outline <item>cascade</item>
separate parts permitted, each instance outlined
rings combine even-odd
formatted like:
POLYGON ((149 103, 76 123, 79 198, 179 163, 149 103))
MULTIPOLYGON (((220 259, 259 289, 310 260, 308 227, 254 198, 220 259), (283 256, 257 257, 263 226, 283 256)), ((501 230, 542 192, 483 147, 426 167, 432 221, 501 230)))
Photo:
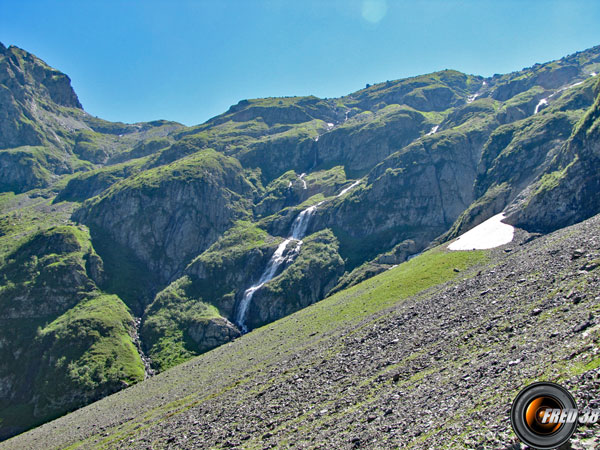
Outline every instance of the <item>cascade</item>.
POLYGON ((434 126, 426 135, 427 135, 427 136, 435 134, 438 130, 439 129, 439 125, 434 126))
MULTIPOLYGON (((301 211, 292 224, 288 238, 281 242, 271 257, 258 281, 249 288, 245 290, 235 315, 235 322, 241 329, 244 334, 249 331, 246 323, 249 307, 252 299, 256 291, 276 276, 280 267, 286 262, 293 260, 300 250, 302 243, 302 239, 305 235, 311 218, 319 206, 326 201, 322 201, 301 211), (296 248, 285 257, 284 253, 288 245, 292 241, 296 241, 296 248)), ((359 184, 363 180, 357 180, 351 185, 341 191, 336 197, 340 197, 359 184)), ((300 178, 303 182, 305 174, 301 174, 300 178)))
POLYGON ((246 321, 249 307, 254 293, 262 287, 266 283, 274 278, 282 264, 293 259, 298 253, 302 243, 301 239, 305 235, 310 219, 319 205, 324 202, 308 207, 297 216, 292 225, 289 237, 281 242, 272 256, 258 281, 245 291, 238 307, 235 318, 235 322, 239 325, 244 333, 248 332, 246 321), (288 245, 293 240, 298 242, 293 252, 285 257, 283 255, 288 245))
POLYGON ((544 98, 540 100, 536 106, 534 111, 534 115, 538 113, 541 107, 544 106, 548 105, 548 101, 547 98, 544 98))

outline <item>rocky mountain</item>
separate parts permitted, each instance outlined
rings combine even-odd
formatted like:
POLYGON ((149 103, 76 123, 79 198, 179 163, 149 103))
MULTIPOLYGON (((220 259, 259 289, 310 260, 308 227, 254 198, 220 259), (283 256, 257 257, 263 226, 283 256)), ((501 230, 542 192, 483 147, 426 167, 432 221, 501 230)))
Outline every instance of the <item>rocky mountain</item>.
MULTIPOLYGON (((600 394, 600 214, 591 219, 544 236, 517 230, 513 242, 492 250, 448 251, 445 243, 409 261, 196 358, 66 416, 0 444, 0 449, 33 449, 66 448, 80 449, 201 448, 354 448, 523 449, 510 429, 509 408, 518 391, 533 380, 555 381, 567 387, 581 406, 597 407, 600 394)), ((576 450, 598 448, 598 424, 579 427, 569 448, 576 450)))
MULTIPOLYGON (((376 84, 342 98, 291 97, 243 100, 223 114, 192 128, 164 121, 128 125, 103 121, 84 112, 66 76, 22 49, 0 46, 0 173, 0 323, 0 438, 6 438, 222 345, 215 355, 227 354, 228 345, 249 345, 246 356, 262 354, 249 333, 310 305, 324 317, 345 317, 340 301, 378 280, 401 281, 405 269, 387 270, 456 237, 500 212, 523 233, 550 233, 598 214, 600 89, 600 46, 511 74, 483 78, 451 70, 376 84)), ((438 249, 414 260, 433 260, 462 274, 462 258, 438 249)), ((382 289, 363 298, 365 313, 383 297, 382 289)), ((522 258, 536 259, 541 254, 524 250, 522 258)), ((239 369, 221 368, 237 378, 239 369)), ((410 284, 422 278, 411 270, 410 284)), ((469 302, 459 304, 470 318, 469 302)), ((478 253, 469 258, 492 258, 478 253)), ((412 260, 402 267, 416 268, 412 260)))
POLYGON ((0 43, 0 150, 0 190, 18 193, 37 188, 45 188, 57 181, 59 176, 93 168, 95 164, 104 163, 113 155, 133 148, 139 142, 152 137, 159 138, 182 126, 173 122, 159 121, 150 123, 129 125, 120 123, 112 123, 91 116, 84 111, 72 87, 68 76, 52 68, 35 56, 14 46, 6 47, 0 43))

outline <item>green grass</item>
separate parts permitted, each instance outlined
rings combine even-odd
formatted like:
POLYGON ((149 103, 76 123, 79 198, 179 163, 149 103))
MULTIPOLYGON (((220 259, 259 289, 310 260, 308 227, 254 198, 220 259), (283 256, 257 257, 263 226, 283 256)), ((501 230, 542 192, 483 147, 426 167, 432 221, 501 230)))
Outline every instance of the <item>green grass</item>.
POLYGON ((101 293, 87 274, 86 261, 94 252, 87 229, 71 226, 55 226, 38 232, 21 240, 15 250, 8 254, 0 266, 0 310, 7 313, 9 318, 0 319, 0 342, 10 342, 10 346, 0 347, 0 376, 12 380, 14 391, 21 393, 9 402, 0 402, 0 421, 6 426, 31 427, 121 389, 125 383, 132 384, 145 378, 143 363, 132 341, 134 322, 129 310, 118 297, 101 293))
POLYGON ((119 181, 135 174, 140 171, 143 165, 148 162, 149 158, 145 157, 123 163, 107 166, 66 177, 61 178, 60 184, 56 183, 53 188, 60 191, 55 200, 55 202, 67 201, 82 202, 87 199, 107 188, 119 181))
POLYGON ((415 295, 429 288, 451 280, 459 274, 453 270, 457 267, 461 272, 476 264, 484 263, 487 259, 486 251, 456 252, 449 252, 440 248, 436 248, 360 284, 338 293, 316 304, 310 311, 313 320, 310 321, 311 327, 318 327, 321 331, 325 331, 326 327, 336 324, 354 322, 389 307, 402 300, 415 295))
POLYGON ((578 159, 578 155, 575 155, 574 159, 566 166, 562 169, 547 173, 543 174, 536 184, 536 189, 533 194, 532 197, 539 195, 543 195, 548 192, 553 190, 561 186, 561 181, 565 178, 570 167, 577 163, 578 159))
POLYGON ((188 331, 191 326, 207 324, 211 319, 219 318, 220 315, 216 307, 190 295, 191 281, 187 275, 172 283, 158 294, 145 313, 143 326, 141 333, 154 367, 161 371, 183 362, 202 352, 202 346, 191 338, 188 331))
POLYGON ((236 222, 234 226, 225 232, 223 236, 203 253, 192 261, 191 265, 198 261, 209 266, 221 266, 225 260, 237 259, 243 256, 249 251, 253 249, 263 247, 269 239, 268 233, 251 222, 241 220, 236 222))
POLYGON ((173 181, 208 180, 212 178, 221 177, 225 176, 225 171, 233 171, 240 172, 241 168, 238 161, 232 158, 226 157, 212 150, 207 149, 176 161, 166 166, 161 166, 146 170, 130 178, 116 184, 108 191, 107 195, 111 195, 120 190, 127 189, 140 189, 144 191, 161 188, 165 183, 173 181))
POLYGON ((133 326, 133 319, 127 307, 118 297, 113 295, 99 294, 81 302, 50 323, 39 331, 38 338, 50 348, 45 354, 41 364, 48 363, 50 371, 43 373, 43 379, 39 380, 39 392, 61 395, 71 389, 92 391, 105 389, 118 390, 121 382, 133 383, 143 380, 145 376, 143 364, 130 336, 133 326), (56 361, 53 367, 51 361, 56 361))

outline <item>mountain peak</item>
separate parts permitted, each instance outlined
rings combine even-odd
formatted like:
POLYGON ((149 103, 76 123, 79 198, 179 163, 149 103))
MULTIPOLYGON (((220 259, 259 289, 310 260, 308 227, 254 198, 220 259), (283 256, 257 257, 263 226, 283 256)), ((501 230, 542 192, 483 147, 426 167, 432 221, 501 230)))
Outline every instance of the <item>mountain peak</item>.
POLYGON ((42 98, 48 98, 57 105, 82 109, 82 105, 72 87, 70 78, 65 74, 51 67, 38 57, 12 44, 7 48, 0 43, 0 83, 25 94, 26 90, 30 95, 34 94, 42 98))

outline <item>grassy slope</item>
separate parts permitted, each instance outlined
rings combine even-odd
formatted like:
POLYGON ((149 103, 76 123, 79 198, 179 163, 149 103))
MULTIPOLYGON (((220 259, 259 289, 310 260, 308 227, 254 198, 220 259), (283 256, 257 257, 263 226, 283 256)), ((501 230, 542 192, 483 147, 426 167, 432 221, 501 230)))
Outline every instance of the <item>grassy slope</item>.
MULTIPOLYGON (((100 410, 91 412, 92 421, 102 423, 108 435, 96 435, 77 444, 64 440, 63 432, 56 429, 52 432, 52 439, 58 439, 48 446, 73 444, 73 448, 85 447, 114 448, 114 441, 127 438, 136 428, 149 426, 158 421, 165 415, 178 414, 191 406, 216 397, 235 387, 248 383, 252 377, 307 347, 314 346, 321 340, 335 340, 362 322, 366 321, 405 299, 458 277, 464 277, 463 272, 486 261, 486 252, 447 252, 439 248, 428 252, 398 267, 257 330, 235 341, 161 374, 123 393, 124 397, 110 397, 97 404, 100 410), (122 425, 114 423, 110 427, 109 409, 134 417, 122 425)), ((12 448, 13 442, 7 441, 7 448, 12 448)), ((75 433, 78 439, 84 437, 75 433)), ((56 422, 49 426, 57 427, 56 422)))
MULTIPOLYGON (((24 237, 12 246, 3 246, 2 250, 8 249, 0 266, 0 358, 0 378, 11 386, 12 396, 2 395, 0 402, 0 433, 12 429, 21 430, 44 422, 118 390, 128 384, 143 380, 145 376, 143 363, 132 341, 134 322, 129 310, 118 297, 100 293, 86 273, 86 262, 94 253, 87 231, 73 226, 53 226, 34 233, 34 225, 19 228, 24 237)), ((45 218, 43 211, 25 208, 15 220, 25 221, 34 217, 45 218)), ((52 222, 48 219, 37 226, 48 226, 52 222)))
POLYGON ((493 442, 485 448, 500 448, 499 441, 508 444, 511 438, 507 411, 516 392, 530 381, 544 379, 563 383, 580 395, 581 381, 573 378, 587 373, 587 381, 600 366, 597 348, 600 330, 593 316, 600 312, 598 301, 600 249, 598 238, 599 216, 590 221, 537 240, 523 248, 511 243, 512 251, 447 253, 439 247, 389 271, 144 382, 21 437, 0 444, 0 448, 192 448, 199 443, 209 448, 223 448, 232 445, 250 449, 268 446, 307 448, 326 441, 333 448, 349 448, 354 435, 366 440, 366 448, 475 448, 480 443, 493 442), (561 345, 548 346, 548 334, 539 330, 551 330, 561 345), (586 257, 572 259, 574 250, 583 247, 586 257), (440 416, 444 418, 439 428, 433 424, 440 416), (436 398, 436 409, 427 399, 436 398))

